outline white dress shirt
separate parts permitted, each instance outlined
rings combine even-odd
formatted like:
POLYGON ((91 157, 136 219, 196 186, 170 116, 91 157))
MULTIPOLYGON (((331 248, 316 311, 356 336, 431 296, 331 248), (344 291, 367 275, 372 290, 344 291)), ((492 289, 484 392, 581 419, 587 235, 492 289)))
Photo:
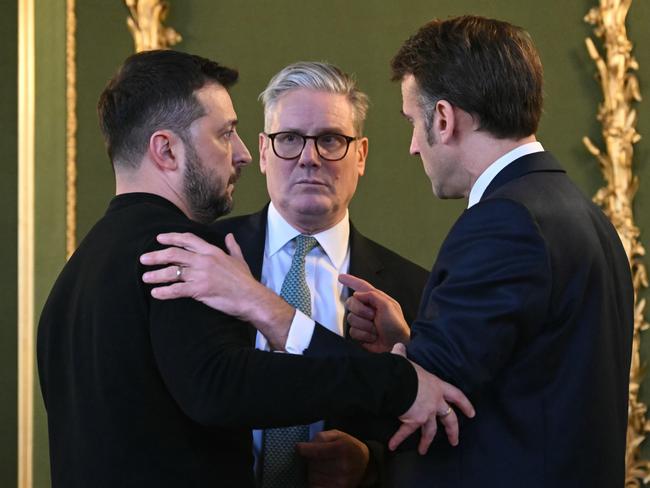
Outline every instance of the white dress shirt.
POLYGON ((468 209, 479 202, 485 191, 496 175, 515 160, 526 155, 538 152, 542 152, 545 150, 540 143, 537 141, 521 145, 505 154, 488 166, 475 182, 471 189, 468 200, 468 209))
MULTIPOLYGON (((301 354, 308 347, 314 331, 315 321, 339 335, 344 335, 344 303, 347 297, 347 289, 338 282, 338 274, 348 272, 350 260, 349 238, 350 232, 349 217, 347 210, 344 218, 331 228, 312 236, 320 243, 306 255, 305 262, 305 274, 311 297, 312 319, 297 310, 290 329, 285 348, 288 353, 301 354)), ((261 278, 261 282, 279 295, 284 279, 290 268, 295 248, 294 238, 301 233, 288 223, 271 203, 269 207, 261 278)), ((256 465, 261 451, 262 441, 262 430, 254 430, 253 434, 256 465)), ((258 331, 256 338, 256 349, 269 350, 268 340, 258 331)), ((323 421, 310 425, 310 438, 323 429, 323 421)))

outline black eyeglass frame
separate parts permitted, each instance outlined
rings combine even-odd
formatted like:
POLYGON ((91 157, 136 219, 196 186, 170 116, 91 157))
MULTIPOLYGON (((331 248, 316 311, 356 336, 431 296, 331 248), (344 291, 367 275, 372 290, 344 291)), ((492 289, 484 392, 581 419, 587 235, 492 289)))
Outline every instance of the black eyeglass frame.
POLYGON ((292 131, 281 131, 274 133, 268 133, 264 132, 264 135, 270 139, 273 151, 276 156, 281 159, 288 160, 299 158, 303 151, 309 139, 314 140, 316 151, 320 157, 327 161, 333 162, 343 160, 347 155, 351 142, 359 139, 360 138, 337 133, 327 133, 316 135, 305 135, 292 131), (292 157, 284 157, 279 155, 275 147, 275 138, 282 134, 292 134, 300 137, 303 139, 303 143, 302 147, 296 156, 292 157), (334 159, 329 158, 322 155, 319 149, 318 143, 318 139, 322 137, 326 137, 328 136, 338 136, 344 138, 347 144, 344 152, 341 157, 334 159))

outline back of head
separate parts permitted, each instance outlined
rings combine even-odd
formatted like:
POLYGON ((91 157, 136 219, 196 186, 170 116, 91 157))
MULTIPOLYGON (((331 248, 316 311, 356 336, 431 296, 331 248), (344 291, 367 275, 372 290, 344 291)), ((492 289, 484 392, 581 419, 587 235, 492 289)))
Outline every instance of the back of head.
POLYGON ((354 117, 354 126, 357 136, 361 136, 369 102, 366 94, 357 89, 356 80, 351 76, 344 72, 334 65, 322 62, 297 62, 285 67, 272 78, 264 91, 259 95, 264 105, 265 117, 265 130, 269 130, 271 117, 277 101, 282 95, 292 90, 303 88, 344 95, 352 105, 354 117))
POLYGON ((160 129, 172 130, 184 139, 191 123, 204 114, 204 109, 195 97, 194 92, 210 82, 228 88, 236 82, 238 75, 236 71, 202 57, 176 51, 154 50, 131 55, 124 63, 102 92, 98 104, 99 121, 109 156, 115 168, 137 168, 147 148, 151 134, 160 129))
POLYGON ((543 73, 540 59, 528 33, 522 29, 506 22, 474 16, 463 16, 444 20, 434 20, 426 24, 414 35, 406 41, 392 61, 393 80, 400 80, 409 75, 413 75, 421 92, 423 109, 429 120, 436 101, 443 99, 478 118, 481 129, 498 138, 518 139, 535 134, 541 116, 543 99, 542 87, 543 73))

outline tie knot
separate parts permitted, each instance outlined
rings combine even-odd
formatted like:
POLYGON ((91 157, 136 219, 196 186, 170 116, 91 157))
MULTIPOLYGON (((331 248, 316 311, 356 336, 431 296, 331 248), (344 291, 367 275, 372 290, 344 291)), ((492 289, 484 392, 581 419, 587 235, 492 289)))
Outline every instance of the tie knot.
POLYGON ((296 246, 294 257, 298 256, 304 258, 312 249, 318 245, 318 241, 312 236, 300 234, 294 238, 296 246))

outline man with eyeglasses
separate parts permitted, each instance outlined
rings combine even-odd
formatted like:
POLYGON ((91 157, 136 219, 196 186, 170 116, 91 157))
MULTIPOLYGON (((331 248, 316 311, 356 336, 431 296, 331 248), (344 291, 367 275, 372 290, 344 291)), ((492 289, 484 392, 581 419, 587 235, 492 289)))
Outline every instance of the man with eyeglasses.
MULTIPOLYGON (((286 350, 286 332, 297 312, 294 307, 254 279, 240 254, 229 256, 219 249, 223 239, 207 226, 230 209, 237 174, 250 162, 250 153, 236 132, 238 119, 228 90, 236 81, 239 73, 206 58, 175 51, 147 51, 129 56, 103 91, 98 106, 101 128, 115 173, 116 196, 59 274, 41 314, 38 336, 39 375, 48 418, 53 487, 254 487, 250 426, 273 427, 351 413, 398 416, 403 423, 392 439, 393 448, 421 426, 421 451, 427 450, 436 432, 438 413, 455 404, 471 415, 473 407, 459 390, 439 380, 397 354, 372 355, 357 351, 343 358, 325 354, 332 340, 347 349, 350 343, 317 325, 309 349, 301 355, 275 354, 253 349, 245 320, 263 329, 275 350, 286 350), (230 273, 208 275, 235 292, 227 313, 218 313, 196 300, 155 300, 161 295, 140 281, 145 271, 137 258, 159 247, 156 237, 171 230, 204 236, 212 250, 226 256, 247 278, 236 282, 230 273)), ((181 286, 198 277, 197 269, 175 264, 170 275, 181 286)), ((440 419, 452 443, 458 440, 458 426, 453 414, 440 419)), ((276 486, 302 486, 281 481, 276 486)), ((286 296, 296 298, 298 286, 286 296)), ((225 241, 233 249, 232 236, 225 241)))
MULTIPOLYGON (((293 319, 286 328, 256 323, 241 309, 274 308, 281 306, 265 297, 263 304, 256 303, 259 290, 247 280, 242 291, 241 276, 232 276, 238 291, 227 303, 211 301, 212 286, 224 285, 222 274, 213 272, 216 262, 229 257, 192 234, 170 234, 159 237, 159 242, 177 247, 143 256, 147 264, 173 263, 184 267, 182 277, 175 276, 176 265, 149 273, 143 278, 150 283, 178 282, 155 290, 155 298, 165 299, 181 296, 188 296, 253 323, 260 332, 251 336, 257 349, 274 350, 274 336, 280 335, 284 350, 288 352, 340 356, 360 354, 358 346, 341 340, 339 336, 348 336, 344 304, 350 292, 337 281, 340 273, 353 273, 394 297, 406 316, 415 317, 420 295, 428 276, 424 269, 360 234, 349 221, 348 205, 364 172, 369 140, 361 135, 368 104, 367 96, 358 90, 353 79, 336 67, 326 63, 300 62, 288 66, 273 77, 261 96, 265 109, 265 131, 259 135, 260 169, 265 174, 271 202, 258 213, 218 222, 215 229, 226 236, 226 243, 233 254, 243 254, 253 276, 297 309, 293 319), (208 292, 204 298, 200 290, 190 291, 195 285, 208 292), (241 250, 227 237, 232 232, 241 250)), ((393 420, 359 417, 330 419, 313 424, 253 432, 257 479, 263 488, 305 486, 308 477, 310 486, 367 486, 380 484, 384 478, 383 445, 396 426, 393 420)), ((458 420, 446 401, 438 409, 438 421, 447 429, 458 420)), ((319 387, 311 385, 296 385, 297 389, 319 387)))
MULTIPOLYGON (((311 314, 302 315, 292 326, 287 346, 302 352, 311 340, 315 320, 340 336, 347 335, 344 304, 349 292, 336 281, 340 273, 359 274, 398 300, 406 316, 415 317, 420 295, 429 274, 425 270, 360 234, 349 221, 348 206, 355 192, 359 177, 363 175, 368 151, 368 139, 362 135, 368 100, 366 95, 358 90, 353 79, 333 65, 314 62, 299 62, 286 67, 273 77, 261 96, 265 110, 265 131, 259 135, 260 168, 266 179, 271 202, 258 213, 218 222, 216 226, 223 234, 233 232, 255 277, 280 296, 294 258, 298 240, 307 235, 314 246, 305 256, 305 276, 310 296, 311 314)), ((268 456, 286 448, 287 462, 298 464, 307 460, 311 481, 326 486, 357 486, 364 476, 367 485, 380 477, 382 450, 379 441, 383 434, 366 419, 329 419, 303 429, 297 457, 294 446, 278 447, 273 437, 283 433, 281 429, 254 432, 257 474, 262 479, 275 475, 268 466, 268 456)), ((267 339, 259 331, 256 336, 256 348, 269 350, 267 339)), ((394 431, 392 424, 385 424, 386 432, 394 431)))

